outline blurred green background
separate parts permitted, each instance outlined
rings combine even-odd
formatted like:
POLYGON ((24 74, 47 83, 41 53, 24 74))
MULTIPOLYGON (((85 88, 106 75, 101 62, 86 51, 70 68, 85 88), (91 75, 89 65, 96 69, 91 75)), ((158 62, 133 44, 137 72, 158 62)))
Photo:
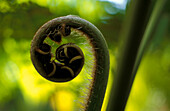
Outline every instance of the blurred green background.
MULTIPOLYGON (((128 1, 124 0, 0 0, 0 111, 50 111, 54 110, 63 111, 79 110, 79 108, 82 108, 83 101, 82 101, 88 89, 85 87, 82 88, 82 84, 88 84, 89 81, 80 77, 77 79, 67 83, 54 83, 46 80, 37 73, 30 60, 30 49, 31 41, 38 28, 46 22, 54 18, 71 14, 73 15, 77 15, 91 22, 97 26, 104 35, 109 47, 111 63, 109 81, 105 99, 102 110, 105 111, 106 106, 109 96, 110 85, 113 81, 110 77, 114 77, 114 73, 117 65, 117 58, 119 51, 119 45, 121 30, 123 26, 123 22, 125 18, 126 8, 128 1)), ((165 6, 153 33, 143 57, 136 76, 128 102, 125 111, 170 111, 170 12, 170 2, 165 6)))

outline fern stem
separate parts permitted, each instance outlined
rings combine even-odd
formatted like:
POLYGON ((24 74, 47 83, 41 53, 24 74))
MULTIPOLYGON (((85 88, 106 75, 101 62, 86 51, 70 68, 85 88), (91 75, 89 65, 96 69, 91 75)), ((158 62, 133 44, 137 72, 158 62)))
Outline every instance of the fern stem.
POLYGON ((117 72, 114 78, 114 82, 113 83, 110 97, 107 109, 109 111, 123 111, 125 107, 131 88, 135 75, 135 73, 133 76, 133 70, 139 47, 147 24, 150 13, 151 0, 135 0, 134 2, 133 0, 129 10, 126 21, 124 22, 126 23, 123 30, 122 36, 124 40, 123 42, 121 55, 120 55, 117 72))
POLYGON ((160 17, 163 7, 165 4, 167 0, 157 0, 157 1, 154 8, 148 24, 142 40, 141 42, 137 56, 137 57, 134 68, 133 73, 134 76, 135 74, 136 73, 141 60, 145 50, 148 43, 151 38, 152 34, 154 31, 156 27, 157 23, 160 18, 160 17))

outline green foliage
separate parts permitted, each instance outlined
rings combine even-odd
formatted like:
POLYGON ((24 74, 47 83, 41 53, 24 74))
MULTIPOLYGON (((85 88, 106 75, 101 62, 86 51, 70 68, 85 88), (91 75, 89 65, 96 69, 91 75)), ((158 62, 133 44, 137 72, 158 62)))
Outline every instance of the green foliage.
MULTIPOLYGON (((116 61, 111 63, 111 73, 114 73, 116 69, 117 53, 119 52, 118 47, 118 43, 121 38, 119 37, 124 17, 124 10, 115 7, 116 5, 110 2, 94 0, 35 0, 0 0, 0 71, 0 110, 11 111, 47 111, 53 110, 57 107, 58 110, 62 110, 62 98, 67 97, 67 101, 63 100, 69 106, 66 110, 70 110, 74 107, 81 107, 76 103, 83 103, 79 97, 85 95, 86 89, 81 89, 81 84, 89 83, 81 77, 75 81, 68 84, 54 84, 45 80, 39 76, 30 61, 30 46, 33 36, 38 28, 47 21, 59 16, 71 14, 77 15, 94 23, 100 29, 109 45, 110 54, 111 60, 116 61), (110 12, 114 7, 115 12, 110 12), (74 100, 78 100, 75 103, 74 100)), ((152 39, 150 40, 138 71, 126 109, 127 111, 148 110, 162 110, 166 111, 170 110, 170 90, 169 86, 170 76, 170 63, 169 59, 170 55, 170 47, 169 43, 170 41, 169 22, 170 16, 168 7, 170 2, 168 2, 162 13, 162 14, 156 26, 156 30, 152 34, 152 39)), ((108 84, 111 84, 110 80, 108 84)))

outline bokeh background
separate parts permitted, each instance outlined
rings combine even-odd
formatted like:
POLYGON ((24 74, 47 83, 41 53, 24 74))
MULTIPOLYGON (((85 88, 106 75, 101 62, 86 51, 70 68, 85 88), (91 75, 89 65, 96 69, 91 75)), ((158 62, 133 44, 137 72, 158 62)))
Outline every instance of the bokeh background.
MULTIPOLYGON (((68 15, 77 15, 91 22, 97 26, 104 35, 109 47, 111 64, 109 80, 108 86, 104 103, 102 109, 104 111, 109 97, 109 92, 117 63, 117 58, 119 51, 119 44, 121 31, 125 19, 125 15, 129 1, 125 0, 0 0, 0 111, 51 111, 55 110, 62 111, 75 111, 80 109, 83 102, 81 98, 86 95, 88 89, 80 84, 88 84, 89 81, 80 77, 73 81, 66 83, 54 83, 46 80, 37 73, 30 60, 30 49, 31 41, 38 28, 46 22, 56 17, 68 15)), ((137 73, 127 105, 125 111, 170 111, 170 7, 170 2, 167 2, 157 23, 151 38, 149 41, 137 73)))

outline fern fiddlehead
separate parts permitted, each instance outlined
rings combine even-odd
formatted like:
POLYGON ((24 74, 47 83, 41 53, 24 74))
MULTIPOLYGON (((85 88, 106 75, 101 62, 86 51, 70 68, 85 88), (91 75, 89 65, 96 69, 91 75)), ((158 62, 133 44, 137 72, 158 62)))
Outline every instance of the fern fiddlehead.
POLYGON ((36 33, 32 41, 31 48, 31 59, 33 64, 40 75, 49 80, 55 82, 66 82, 71 80, 75 78, 81 71, 87 62, 90 62, 91 59, 88 59, 86 54, 90 49, 92 54, 91 53, 93 64, 91 73, 92 79, 92 83, 91 81, 89 92, 86 103, 85 110, 100 110, 102 105, 103 100, 107 83, 109 68, 109 55, 107 45, 103 36, 99 30, 95 26, 89 22, 76 16, 69 15, 67 16, 56 18, 44 24, 36 33))

